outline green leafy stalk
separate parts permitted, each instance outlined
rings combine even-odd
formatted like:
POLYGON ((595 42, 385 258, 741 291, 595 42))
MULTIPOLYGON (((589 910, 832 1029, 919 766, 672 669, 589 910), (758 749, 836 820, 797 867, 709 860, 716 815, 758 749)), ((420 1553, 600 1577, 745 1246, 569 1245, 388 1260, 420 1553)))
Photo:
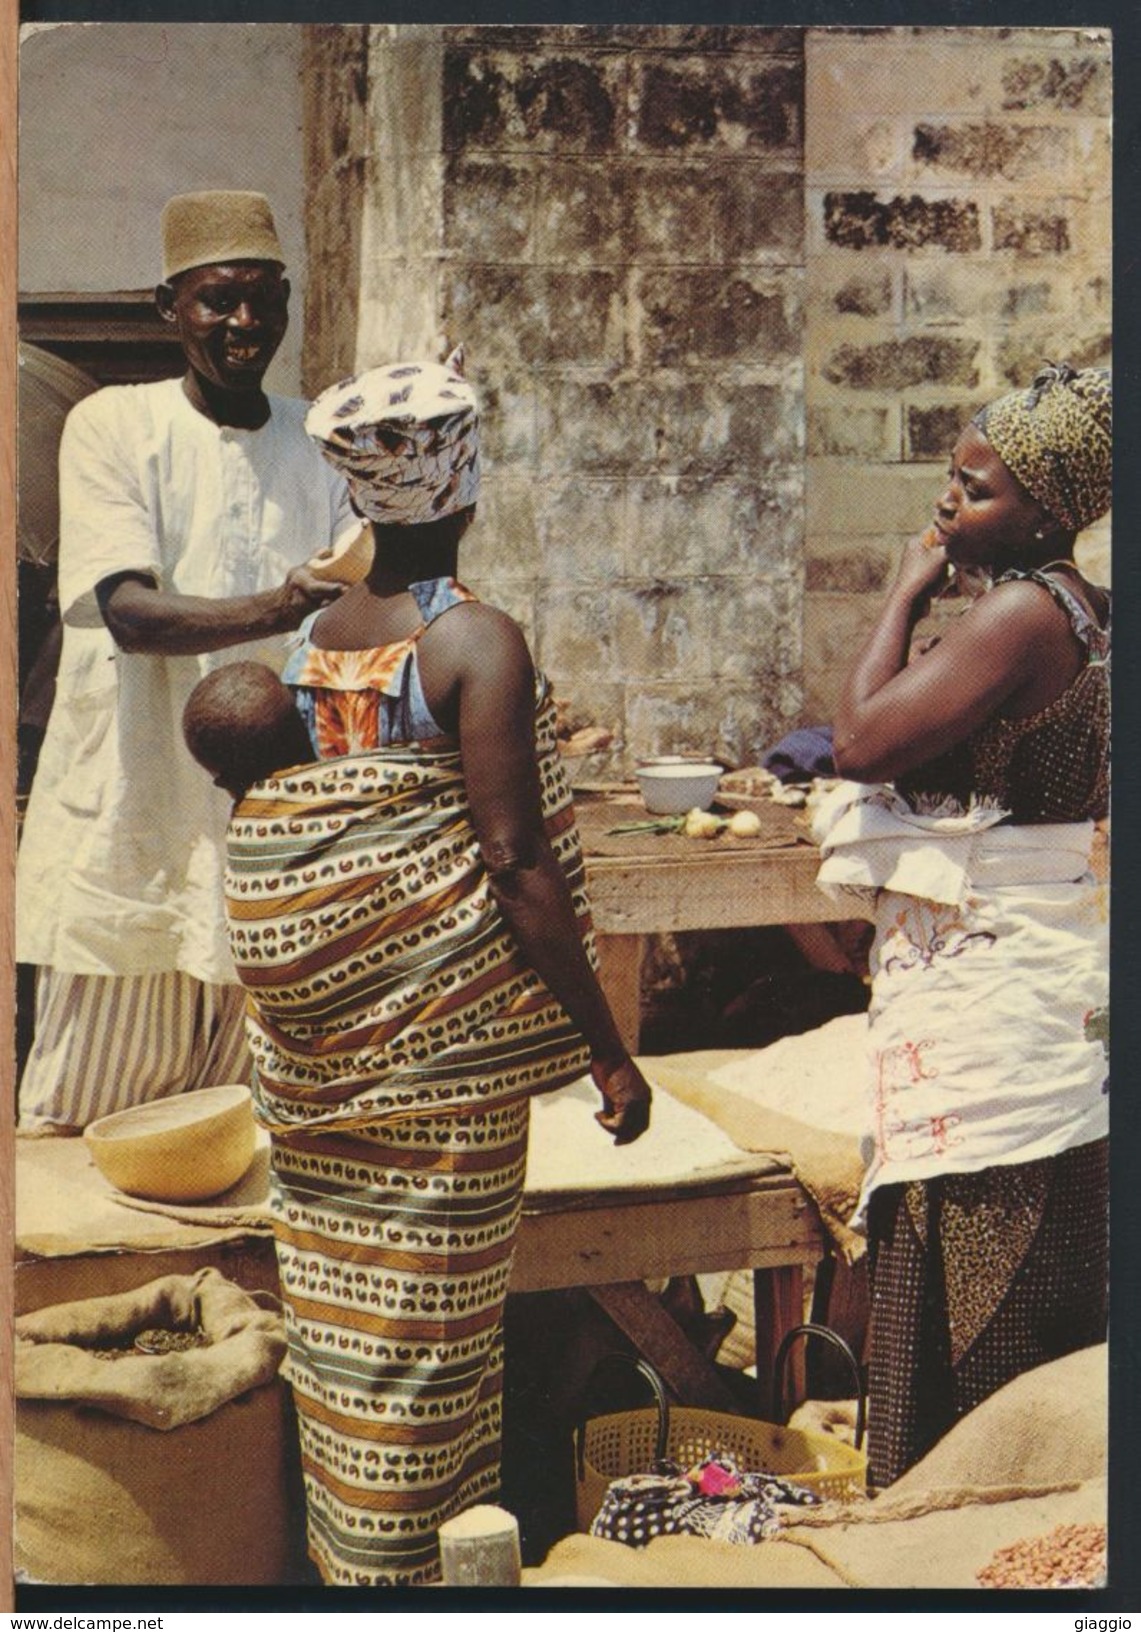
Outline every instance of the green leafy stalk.
POLYGON ((607 836, 637 833, 680 833, 685 820, 684 814, 647 821, 640 821, 622 824, 607 830, 607 836))

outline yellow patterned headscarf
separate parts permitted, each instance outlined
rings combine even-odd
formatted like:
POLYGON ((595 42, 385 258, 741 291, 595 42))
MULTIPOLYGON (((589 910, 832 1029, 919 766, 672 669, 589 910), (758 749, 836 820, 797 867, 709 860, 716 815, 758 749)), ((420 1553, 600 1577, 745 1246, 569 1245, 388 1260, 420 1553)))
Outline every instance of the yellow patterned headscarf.
POLYGON ((1050 364, 1035 377, 1030 389, 1005 395, 980 412, 973 421, 1017 480, 1067 531, 1078 532, 1107 512, 1111 502, 1112 436, 1112 382, 1108 369, 1075 370, 1067 363, 1050 364))

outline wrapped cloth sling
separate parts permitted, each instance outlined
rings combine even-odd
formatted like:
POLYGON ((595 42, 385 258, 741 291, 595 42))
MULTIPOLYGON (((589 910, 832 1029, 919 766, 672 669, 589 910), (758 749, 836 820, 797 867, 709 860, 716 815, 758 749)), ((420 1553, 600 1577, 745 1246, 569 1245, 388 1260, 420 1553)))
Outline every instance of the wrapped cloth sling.
MULTIPOLYGON (((495 902, 468 808, 459 752, 441 739, 316 762, 256 783, 235 810, 228 835, 227 910, 234 962, 249 999, 249 1026, 259 1118, 273 1131, 351 1132, 384 1121, 491 1106, 569 1083, 588 1068, 588 1051, 578 1031, 518 950, 495 902)), ((583 864, 571 797, 558 755, 553 700, 542 690, 535 729, 547 837, 567 877, 584 941, 595 956, 583 864)))

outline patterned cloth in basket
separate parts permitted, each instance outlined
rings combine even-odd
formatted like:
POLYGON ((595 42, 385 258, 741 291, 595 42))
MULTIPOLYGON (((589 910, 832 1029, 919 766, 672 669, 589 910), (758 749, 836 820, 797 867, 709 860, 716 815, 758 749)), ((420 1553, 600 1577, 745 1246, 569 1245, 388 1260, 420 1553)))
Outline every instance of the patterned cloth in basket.
POLYGON ((772 1535, 781 1527, 780 1507, 819 1506, 820 1498, 810 1490, 770 1474, 741 1471, 729 1457, 711 1453, 687 1472, 671 1460, 656 1462, 650 1472, 618 1478, 610 1483, 601 1507, 590 1528, 591 1535, 641 1548, 658 1536, 688 1534, 734 1544, 752 1544, 772 1535))

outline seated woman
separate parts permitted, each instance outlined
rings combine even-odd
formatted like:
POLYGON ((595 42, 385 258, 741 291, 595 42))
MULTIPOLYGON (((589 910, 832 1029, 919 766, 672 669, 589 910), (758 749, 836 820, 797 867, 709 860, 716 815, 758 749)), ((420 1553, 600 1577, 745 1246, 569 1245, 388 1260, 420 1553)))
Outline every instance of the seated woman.
POLYGON ((835 721, 834 753, 840 775, 887 788, 843 783, 818 814, 822 885, 831 893, 862 892, 876 924, 870 1030, 872 1072, 870 1162, 864 1187, 872 1291, 869 1438, 872 1481, 882 1487, 897 1478, 964 1414, 1018 1373, 1104 1338, 1107 1296, 1107 954, 1104 892, 1089 873, 1093 822, 1107 814, 1109 595, 1085 579, 1073 561, 1075 535, 1105 513, 1110 502, 1111 382, 1107 372, 1050 365, 1032 385, 987 407, 959 436, 930 537, 910 541, 878 622, 845 682, 835 721), (989 585, 928 649, 912 652, 914 630, 952 570, 984 574, 989 585))
MULTIPOLYGON (((371 522, 376 547, 369 576, 302 628, 284 674, 306 724, 303 765, 278 695, 247 689, 284 765, 247 788, 228 833, 227 908, 235 965, 249 995, 257 1113, 271 1133, 275 1232, 305 1473, 310 1552, 328 1584, 421 1584, 437 1578, 440 1522, 495 1493, 499 1477, 501 1318, 522 1198, 530 1096, 591 1073, 604 1102, 596 1120, 622 1144, 649 1125, 650 1089, 623 1046, 594 971, 582 855, 557 747, 554 702, 516 624, 456 581, 458 546, 473 517, 480 476, 475 396, 451 357, 447 364, 411 363, 374 370, 318 399, 307 425, 328 456, 346 471, 357 507, 371 522)), ((191 714, 189 736, 236 793, 246 779, 191 714)))

